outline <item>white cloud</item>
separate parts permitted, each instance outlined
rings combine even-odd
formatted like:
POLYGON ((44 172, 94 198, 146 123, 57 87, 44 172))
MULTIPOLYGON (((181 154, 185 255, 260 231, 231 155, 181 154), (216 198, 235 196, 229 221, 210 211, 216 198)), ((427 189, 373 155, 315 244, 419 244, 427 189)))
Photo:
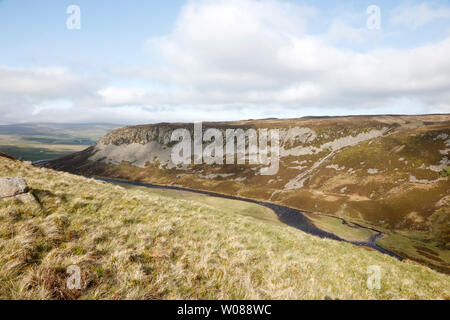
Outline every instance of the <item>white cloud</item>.
POLYGON ((401 5, 395 9, 392 14, 391 21, 392 25, 402 25, 408 27, 412 29, 416 29, 434 21, 441 19, 450 19, 450 7, 444 6, 436 6, 432 7, 430 3, 425 2, 415 5, 401 5))
POLYGON ((366 31, 337 20, 322 34, 310 34, 307 23, 318 14, 315 9, 271 0, 217 0, 213 1, 191 1, 186 4, 169 34, 148 40, 145 47, 150 48, 155 65, 139 66, 112 74, 108 80, 76 75, 73 71, 60 67, 19 69, 0 67, 0 107, 3 122, 30 119, 42 121, 83 121, 142 122, 204 120, 225 120, 245 118, 292 117, 307 115, 344 114, 450 112, 450 38, 411 49, 381 49, 363 53, 337 46, 337 42, 343 41, 351 43, 362 41, 366 31), (62 100, 70 101, 70 107, 60 108, 56 106, 62 100))
POLYGON ((88 89, 89 86, 83 78, 72 73, 66 69, 61 67, 31 68, 11 68, 3 66, 0 66, 0 93, 5 94, 20 94, 25 95, 29 94, 47 96, 59 96, 63 95, 67 96, 71 96, 81 90, 88 89))
POLYGON ((145 89, 137 88, 129 88, 111 87, 107 87, 98 91, 98 93, 101 97, 106 105, 111 105, 132 104, 141 104, 146 93, 145 89))
MULTIPOLYGON (((173 32, 163 37, 151 40, 155 54, 165 62, 164 67, 149 68, 146 74, 150 80, 174 84, 182 89, 172 93, 167 100, 161 95, 156 98, 157 103, 201 105, 209 105, 213 109, 238 102, 251 108, 265 108, 272 111, 274 106, 300 110, 315 107, 333 113, 333 108, 346 109, 349 114, 357 110, 361 113, 370 113, 377 108, 394 112, 396 107, 403 104, 406 99, 423 110, 433 108, 430 102, 450 110, 450 103, 446 100, 439 100, 450 87, 450 39, 417 48, 400 50, 388 49, 362 53, 340 48, 334 45, 336 38, 359 41, 365 31, 353 28, 344 23, 334 22, 324 35, 312 35, 307 32, 308 19, 314 10, 296 7, 292 5, 288 8, 282 3, 271 1, 220 1, 189 2, 180 15, 173 32)), ((150 98, 147 102, 155 101, 150 98)))
POLYGON ((0 66, 0 110, 1 114, 0 123, 31 121, 39 121, 43 118, 53 119, 53 121, 70 121, 70 117, 66 116, 69 112, 75 114, 78 112, 72 107, 75 105, 82 107, 86 105, 92 105, 96 98, 95 91, 101 83, 96 79, 88 78, 77 75, 69 70, 61 67, 31 68, 13 68, 0 66), (58 118, 63 112, 65 118, 58 118))

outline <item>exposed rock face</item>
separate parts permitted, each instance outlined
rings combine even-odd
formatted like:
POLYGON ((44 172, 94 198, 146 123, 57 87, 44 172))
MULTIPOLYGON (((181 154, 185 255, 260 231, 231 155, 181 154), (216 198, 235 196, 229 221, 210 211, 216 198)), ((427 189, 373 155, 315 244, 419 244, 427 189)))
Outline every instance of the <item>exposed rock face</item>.
POLYGON ((23 178, 0 178, 0 198, 4 198, 11 197, 23 194, 28 192, 29 188, 26 182, 23 178))
POLYGON ((109 145, 111 144, 116 146, 126 144, 139 144, 143 145, 147 144, 151 142, 157 142, 162 145, 168 144, 170 142, 170 138, 172 131, 177 127, 174 125, 166 125, 162 124, 157 126, 140 126, 119 128, 104 136, 99 142, 100 145, 109 145))
POLYGON ((118 145, 112 144, 97 144, 95 148, 95 153, 88 159, 91 161, 101 161, 108 164, 119 165, 124 161, 132 163, 135 167, 145 168, 148 163, 153 163, 157 159, 164 164, 168 164, 172 167, 170 160, 171 149, 170 148, 155 141, 144 144, 138 143, 122 144, 118 145))

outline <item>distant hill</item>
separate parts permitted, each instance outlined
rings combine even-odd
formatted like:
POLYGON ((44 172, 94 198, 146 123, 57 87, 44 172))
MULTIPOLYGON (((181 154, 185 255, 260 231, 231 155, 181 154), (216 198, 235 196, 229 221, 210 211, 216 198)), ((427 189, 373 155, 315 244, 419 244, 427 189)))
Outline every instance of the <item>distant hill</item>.
POLYGON ((0 125, 0 150, 6 153, 22 159, 32 161, 57 158, 83 149, 90 145, 94 145, 103 135, 119 126, 120 125, 95 123, 91 124, 66 124, 38 123, 36 124, 20 124, 0 125))
POLYGON ((134 126, 117 129, 106 135, 94 146, 83 151, 45 164, 51 168, 79 174, 119 178, 166 185, 170 184, 274 202, 310 212, 316 212, 342 218, 388 232, 392 236, 376 241, 379 245, 407 258, 411 258, 450 273, 450 200, 449 163, 450 139, 450 115, 396 116, 379 116, 331 117, 318 118, 254 120, 231 122, 203 123, 203 129, 216 128, 223 132, 228 128, 257 129, 280 129, 280 161, 278 174, 272 175, 261 175, 262 165, 218 165, 196 164, 175 166, 169 157, 175 144, 170 141, 171 133, 178 128, 187 128, 192 132, 193 124, 161 124, 134 126))
POLYGON ((38 123, 34 124, 30 123, 24 124, 16 124, 0 125, 0 135, 38 136, 45 136, 65 138, 75 137, 94 140, 94 141, 98 140, 106 133, 116 128, 120 127, 120 125, 114 124, 91 123, 85 124, 75 124, 67 123, 69 124, 53 123, 38 123))

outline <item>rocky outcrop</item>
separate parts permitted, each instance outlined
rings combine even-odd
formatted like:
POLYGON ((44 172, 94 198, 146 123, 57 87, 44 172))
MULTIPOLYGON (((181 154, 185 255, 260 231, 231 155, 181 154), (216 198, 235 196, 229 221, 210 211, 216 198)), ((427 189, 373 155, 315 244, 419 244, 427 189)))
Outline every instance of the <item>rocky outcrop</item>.
POLYGON ((26 182, 23 178, 0 178, 0 198, 4 198, 11 197, 23 194, 28 192, 29 188, 26 182))
POLYGON ((10 178, 0 178, 0 200, 7 200, 14 199, 19 201, 23 203, 37 203, 37 201, 33 194, 30 192, 30 189, 24 179, 16 177, 14 178, 8 177, 10 178))
POLYGON ((117 145, 115 146, 126 144, 139 144, 143 145, 147 144, 151 142, 157 142, 162 145, 170 144, 170 138, 172 131, 177 127, 174 125, 170 125, 160 124, 158 125, 146 125, 130 127, 119 128, 104 136, 99 142, 100 145, 117 145))

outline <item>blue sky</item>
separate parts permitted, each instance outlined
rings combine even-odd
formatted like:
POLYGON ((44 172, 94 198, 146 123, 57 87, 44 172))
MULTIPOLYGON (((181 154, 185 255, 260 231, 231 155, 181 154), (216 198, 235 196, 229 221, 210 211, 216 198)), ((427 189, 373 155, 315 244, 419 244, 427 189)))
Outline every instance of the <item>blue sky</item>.
POLYGON ((376 114, 387 113, 449 113, 450 109, 450 7, 449 1, 349 1, 199 0, 186 1, 90 0, 67 1, 55 0, 0 0, 0 123, 53 121, 58 122, 96 122, 145 123, 165 121, 231 120, 270 117, 297 117, 311 115, 376 114), (69 5, 77 5, 81 11, 81 30, 69 30, 65 24, 69 16, 65 11, 69 5), (365 23, 369 17, 366 10, 372 4, 381 9, 381 29, 369 29, 365 23))
POLYGON ((56 63, 76 63, 80 59, 85 59, 96 63, 104 61, 113 63, 122 62, 128 63, 145 61, 146 57, 141 50, 142 44, 146 38, 166 33, 170 30, 183 1, 119 1, 103 0, 77 1, 45 0, 41 1, 27 0, 3 0, 0 6, 0 38, 2 44, 8 44, 8 50, 3 50, 0 54, 1 61, 10 65, 22 66, 28 63, 32 65, 37 64, 46 65, 56 63), (82 28, 76 32, 66 29, 66 21, 69 15, 65 11, 70 4, 77 4, 81 10, 82 28))

